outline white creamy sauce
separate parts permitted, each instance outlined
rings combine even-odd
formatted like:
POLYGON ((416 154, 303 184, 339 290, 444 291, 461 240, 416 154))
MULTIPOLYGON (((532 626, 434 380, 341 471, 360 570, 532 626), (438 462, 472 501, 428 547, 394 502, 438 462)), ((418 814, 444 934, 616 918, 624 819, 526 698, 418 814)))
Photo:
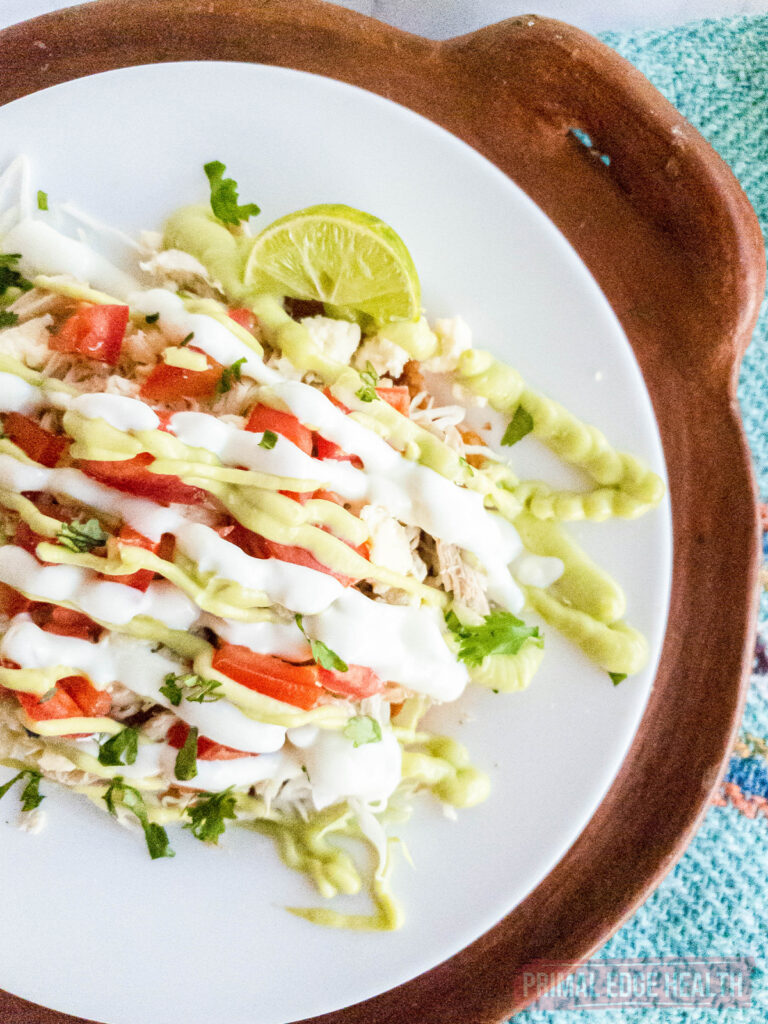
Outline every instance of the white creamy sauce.
POLYGON ((369 802, 387 799, 395 790, 401 779, 401 749, 391 729, 386 725, 382 730, 382 741, 356 746, 340 732, 322 730, 313 744, 302 751, 303 762, 306 767, 316 809, 321 810, 346 797, 357 797, 369 802))
POLYGON ((194 345, 222 365, 227 366, 241 359, 245 359, 240 368, 241 374, 262 383, 270 383, 279 378, 279 374, 265 366, 258 354, 224 325, 214 318, 201 313, 193 313, 187 310, 182 299, 178 295, 164 289, 155 288, 131 293, 127 299, 132 310, 148 315, 160 313, 160 327, 174 329, 183 337, 194 333, 194 345))
POLYGON ((87 393, 76 397, 69 404, 70 409, 89 419, 102 419, 118 430, 125 432, 157 429, 161 421, 149 406, 140 400, 116 394, 87 393))
POLYGON ((201 704, 183 699, 176 708, 160 690, 168 674, 184 674, 184 670, 176 660, 161 652, 153 652, 150 645, 134 639, 108 633, 96 644, 81 639, 56 635, 38 628, 26 614, 15 617, 8 631, 0 640, 0 655, 19 664, 22 668, 37 669, 53 665, 71 667, 86 675, 98 689, 103 689, 116 680, 134 692, 171 710, 191 727, 197 727, 201 735, 227 746, 250 753, 272 752, 282 748, 286 729, 276 725, 254 721, 235 706, 223 700, 201 704))
POLYGON ((0 371, 0 412, 17 412, 27 415, 32 414, 49 405, 49 396, 39 387, 31 384, 15 374, 0 371))
POLYGON ((23 463, 11 456, 0 453, 0 488, 17 492, 32 491, 44 491, 68 496, 94 509, 117 517, 151 540, 158 541, 164 532, 175 532, 183 521, 182 506, 175 505, 165 507, 148 500, 134 497, 92 480, 81 471, 73 468, 53 469, 23 463))
POLYGON ((304 614, 314 614, 326 608, 345 591, 342 584, 329 574, 273 558, 261 559, 253 557, 218 535, 215 530, 200 523, 185 523, 176 532, 177 549, 196 563, 201 574, 213 573, 218 577, 233 581, 244 587, 266 593, 272 602, 280 604, 292 611, 304 614))
POLYGON ((198 607, 173 585, 164 581, 152 583, 145 593, 127 585, 99 579, 95 571, 66 564, 43 566, 28 551, 13 545, 0 546, 0 581, 35 598, 54 603, 69 602, 90 617, 118 625, 125 624, 139 614, 157 619, 172 629, 186 630, 198 618, 198 607))
POLYGON ((436 609, 423 607, 397 606, 371 600, 358 591, 350 588, 325 612, 304 620, 304 627, 310 637, 321 640, 349 664, 363 665, 372 668, 383 680, 396 682, 416 692, 423 693, 441 701, 452 701, 460 696, 468 680, 466 668, 457 661, 445 642, 440 629, 441 615, 436 609))
POLYGON ((524 552, 514 563, 512 569, 516 579, 522 585, 546 588, 560 578, 564 571, 564 564, 562 560, 556 557, 535 555, 524 552))
POLYGON ((91 285, 125 301, 128 295, 138 288, 139 284, 134 278, 120 270, 84 243, 65 236, 40 219, 28 218, 21 221, 3 237, 3 247, 5 252, 18 252, 23 256, 20 265, 23 272, 29 275, 40 273, 51 275, 63 274, 91 285))
POLYGON ((311 658, 310 646, 304 635, 299 629, 295 622, 245 622, 223 619, 206 612, 201 616, 200 623, 214 630, 216 634, 229 643, 246 647, 258 653, 274 655, 293 661, 305 661, 311 658))

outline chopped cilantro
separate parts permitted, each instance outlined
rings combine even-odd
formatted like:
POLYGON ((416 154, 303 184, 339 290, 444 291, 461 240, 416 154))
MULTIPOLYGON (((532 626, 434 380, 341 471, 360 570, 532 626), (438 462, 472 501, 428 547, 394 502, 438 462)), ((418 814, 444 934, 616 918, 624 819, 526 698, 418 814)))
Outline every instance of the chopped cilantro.
POLYGON ((47 703, 55 697, 59 691, 55 685, 39 698, 39 704, 47 703))
POLYGON ((258 445, 266 450, 270 450, 274 448, 278 439, 278 435, 272 431, 268 430, 265 430, 261 440, 258 445))
POLYGON ((609 676, 614 686, 617 686, 627 678, 627 673, 608 672, 609 676))
POLYGON ((217 385, 216 390, 217 394, 223 394, 229 391, 234 383, 241 381, 241 367, 243 363, 247 361, 246 357, 242 357, 229 366, 225 368, 217 385))
POLYGON ((131 765, 135 763, 138 750, 138 730, 134 728, 127 728, 117 733, 100 745, 98 757, 99 763, 105 766, 116 766, 131 765))
POLYGON ((149 314, 145 316, 145 322, 148 324, 153 324, 157 323, 160 317, 160 312, 149 314))
POLYGON ((183 698, 199 704, 215 702, 223 698, 223 694, 213 692, 221 686, 221 681, 205 679, 194 673, 175 675, 170 673, 165 676, 164 682, 159 691, 165 695, 173 706, 179 706, 183 698))
POLYGON ((48 202, 48 196, 46 192, 42 190, 38 190, 37 195, 37 205, 39 210, 44 211, 48 211, 49 207, 48 202))
POLYGON ((14 269, 13 264, 17 262, 21 258, 21 254, 17 253, 4 254, 0 253, 0 297, 4 296, 9 289, 16 288, 22 291, 28 291, 33 287, 32 283, 24 277, 18 270, 14 269))
POLYGON ((68 524, 63 524, 57 536, 58 543, 69 550, 78 553, 88 552, 106 543, 107 537, 98 520, 93 518, 85 522, 78 520, 68 524))
POLYGON ((210 202, 214 215, 223 223, 235 226, 260 213, 260 207, 254 203, 239 205, 238 185, 234 179, 223 177, 227 167, 220 161, 213 161, 204 165, 204 170, 210 184, 210 202))
POLYGON ((179 344, 180 347, 186 347, 193 340, 195 335, 194 330, 193 332, 189 332, 179 344))
POLYGON ((505 446, 512 446, 533 430, 534 423, 531 415, 521 406, 518 407, 512 419, 508 425, 500 443, 505 446))
POLYGON ((360 377, 363 383, 360 389, 356 392, 356 396, 362 401, 368 403, 373 401, 379 397, 376 391, 379 379, 378 374, 370 361, 366 361, 366 369, 360 372, 360 377))
POLYGON ((380 723, 375 719, 369 716, 355 716, 349 719, 343 731, 343 736, 352 741, 355 748, 367 744, 381 741, 382 735, 380 723))
MULTIPOLYGON (((307 637, 310 644, 312 655, 316 663, 328 670, 334 670, 342 672, 348 671, 348 665, 337 654, 321 641, 307 637)), ((303 626, 303 617, 297 613, 295 620, 300 629, 306 637, 306 633, 303 626)))
POLYGON ((39 785, 42 777, 40 772, 32 769, 24 769, 2 786, 0 786, 0 800, 19 781, 26 779, 26 784, 20 794, 22 812, 26 812, 36 809, 45 798, 39 791, 39 785))
POLYGON ((202 841, 211 842, 217 845, 219 836, 225 832, 226 827, 225 819, 236 819, 235 807, 236 799, 231 791, 231 787, 219 793, 203 793, 195 803, 187 808, 187 814, 191 820, 183 827, 190 829, 195 837, 202 841))
POLYGON ((188 781, 197 777, 197 751, 199 731, 196 727, 192 727, 189 731, 183 746, 179 751, 175 763, 175 777, 182 781, 188 781))
POLYGON ((15 326, 18 322, 19 318, 18 315, 10 311, 4 310, 0 310, 0 328, 15 326))
POLYGON ((485 617, 483 623, 477 626, 463 625, 453 611, 448 612, 445 617, 447 625, 459 642, 458 658, 471 666, 480 665, 485 657, 492 655, 513 655, 518 653, 525 642, 529 640, 539 646, 543 646, 543 638, 540 634, 539 627, 530 627, 510 612, 495 610, 485 617))
POLYGON ((164 828, 157 824, 150 822, 145 804, 141 793, 133 787, 126 785, 122 776, 116 776, 111 782, 105 793, 103 798, 110 813, 116 816, 116 804, 120 804, 133 813, 140 823, 143 829, 148 850, 152 859, 176 856, 174 852, 170 847, 168 837, 164 828))

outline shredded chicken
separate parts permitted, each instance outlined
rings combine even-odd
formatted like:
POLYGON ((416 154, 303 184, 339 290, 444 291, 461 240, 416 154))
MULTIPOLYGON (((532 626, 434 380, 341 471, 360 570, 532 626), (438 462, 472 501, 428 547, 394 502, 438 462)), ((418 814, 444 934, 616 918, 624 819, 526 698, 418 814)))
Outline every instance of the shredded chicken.
POLYGON ((455 600, 482 615, 488 615, 490 608, 485 593, 485 580, 481 573, 469 565, 458 547, 435 539, 435 550, 439 572, 438 580, 445 589, 452 592, 455 600))
POLYGON ((394 379, 400 377, 404 370, 405 365, 410 359, 408 352, 400 346, 384 338, 374 336, 365 340, 355 354, 354 365, 360 370, 365 370, 369 362, 379 376, 389 376, 394 379))

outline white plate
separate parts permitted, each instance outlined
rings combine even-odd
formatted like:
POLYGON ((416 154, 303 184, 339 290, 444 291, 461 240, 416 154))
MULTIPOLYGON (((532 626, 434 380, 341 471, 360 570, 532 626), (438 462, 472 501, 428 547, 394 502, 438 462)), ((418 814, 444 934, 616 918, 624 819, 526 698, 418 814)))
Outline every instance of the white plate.
MULTIPOLYGON (((176 859, 150 862, 140 836, 121 830, 104 815, 70 795, 48 798, 49 823, 45 833, 32 837, 13 828, 15 795, 0 804, 0 872, 5 890, 0 946, 0 985, 28 999, 111 1024, 280 1024, 350 1005, 412 978, 460 950, 515 906, 550 870, 583 828, 617 772, 645 706, 663 636, 669 590, 671 537, 669 509, 665 506, 636 523, 585 524, 573 532, 627 588, 629 619, 649 637, 652 658, 646 671, 615 689, 605 676, 548 629, 546 660, 530 691, 520 695, 470 694, 461 715, 453 708, 450 727, 493 778, 489 802, 450 821, 425 800, 403 833, 416 867, 399 864, 393 881, 408 914, 404 930, 384 935, 329 932, 286 914, 284 904, 314 904, 316 897, 305 879, 282 866, 267 839, 231 832, 219 851, 175 835, 176 859)), ((202 163, 220 158, 241 184, 241 201, 258 201, 264 209, 260 224, 314 202, 342 202, 374 212, 401 232, 420 270, 429 317, 461 313, 473 327, 476 341, 506 357, 532 382, 604 430, 615 443, 645 457, 663 475, 663 458, 650 402, 629 345, 602 294, 570 246, 528 198, 491 164, 443 130, 397 105, 332 80, 272 67, 219 63, 188 63, 123 69, 61 85, 0 108, 0 166, 20 151, 32 157, 37 187, 128 230, 157 226, 175 206, 205 197, 202 163)))

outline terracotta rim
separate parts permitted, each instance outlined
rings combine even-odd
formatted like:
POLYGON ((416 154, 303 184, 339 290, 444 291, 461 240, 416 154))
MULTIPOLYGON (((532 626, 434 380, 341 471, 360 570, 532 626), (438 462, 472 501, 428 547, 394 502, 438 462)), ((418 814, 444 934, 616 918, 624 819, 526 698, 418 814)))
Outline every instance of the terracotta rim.
MULTIPOLYGON (((707 144, 636 70, 595 39, 559 22, 524 15, 445 43, 434 43, 316 0, 100 0, 16 25, 0 33, 0 103, 82 75, 138 64, 185 60, 231 60, 281 65, 333 77, 388 97, 428 117, 471 144, 515 180, 565 233, 599 282, 628 334, 655 406, 670 476, 675 542, 673 583, 668 630, 654 689, 636 739, 606 798, 571 849, 528 898, 489 932, 447 962, 390 992, 347 1009, 312 1019, 311 1024, 445 1024, 446 1020, 493 1024, 525 1006, 521 972, 536 961, 578 964, 599 948, 661 881, 686 849, 721 778, 741 717, 752 656, 757 605, 759 538, 751 464, 735 401, 738 366, 755 324, 765 284, 764 251, 756 217, 731 172, 707 144), (574 137, 573 128, 589 133, 591 150, 574 137)), ((0 993, 0 1010, 6 1024, 76 1024, 74 1019, 0 993)))

